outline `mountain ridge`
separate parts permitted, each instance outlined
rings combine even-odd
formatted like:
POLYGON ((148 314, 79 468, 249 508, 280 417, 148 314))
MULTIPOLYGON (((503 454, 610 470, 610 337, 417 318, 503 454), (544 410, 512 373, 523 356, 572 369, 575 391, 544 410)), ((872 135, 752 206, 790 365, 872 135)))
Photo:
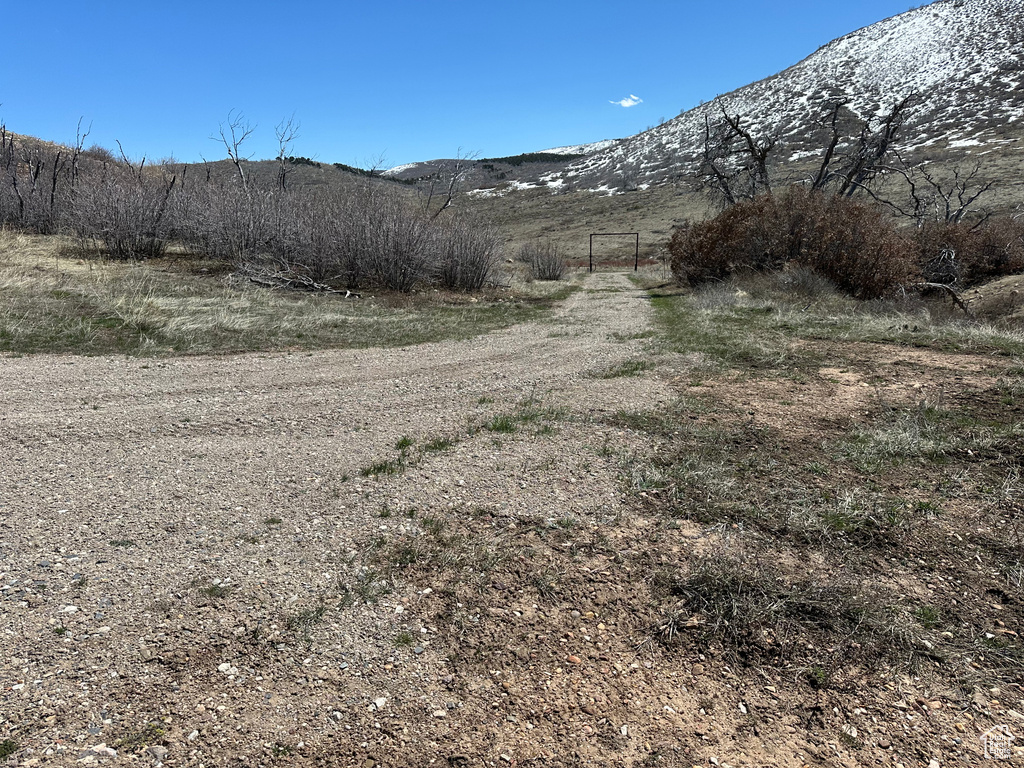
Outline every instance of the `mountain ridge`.
POLYGON ((874 119, 902 97, 918 94, 919 101, 907 123, 902 147, 909 152, 932 146, 955 149, 1012 143, 1019 146, 1024 135, 1019 119, 1024 115, 1024 95, 1020 94, 1024 71, 1024 0, 940 0, 857 30, 827 43, 807 57, 781 72, 719 96, 666 122, 569 165, 563 172, 547 181, 554 187, 575 183, 595 191, 619 191, 630 183, 642 185, 669 181, 685 173, 698 160, 706 120, 721 120, 723 111, 743 117, 756 135, 779 137, 781 149, 793 154, 821 149, 809 130, 826 105, 842 99, 856 120, 874 119), (635 178, 626 180, 624 169, 635 178))

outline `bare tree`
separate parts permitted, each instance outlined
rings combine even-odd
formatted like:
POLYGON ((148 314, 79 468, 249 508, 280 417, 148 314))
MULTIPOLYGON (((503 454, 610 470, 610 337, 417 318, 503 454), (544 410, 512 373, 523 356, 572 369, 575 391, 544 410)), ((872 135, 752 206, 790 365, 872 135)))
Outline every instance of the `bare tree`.
POLYGON ((278 173, 278 185, 282 191, 286 190, 286 178, 291 169, 288 161, 289 151, 298 134, 301 124, 296 122, 294 114, 286 120, 283 120, 275 126, 275 135, 279 144, 278 160, 279 164, 278 173))
POLYGON ((443 197, 443 201, 439 208, 431 214, 431 218, 436 218, 452 205, 466 176, 473 166, 478 153, 472 153, 464 154, 460 146, 454 159, 440 161, 435 171, 429 176, 427 197, 424 207, 424 211, 429 214, 434 203, 435 196, 439 198, 443 197))
POLYGON ((768 169, 768 160, 778 141, 778 137, 758 138, 743 123, 742 116, 729 114, 722 108, 723 121, 713 127, 709 117, 705 114, 705 127, 704 144, 699 168, 700 186, 711 189, 721 196, 727 204, 733 205, 740 199, 750 199, 763 192, 770 192, 772 187, 768 169))
POLYGON ((72 150, 71 165, 71 179, 70 181, 72 188, 77 184, 80 172, 80 167, 79 163, 82 154, 85 141, 91 132, 91 124, 83 133, 82 126, 83 118, 80 118, 76 130, 76 141, 72 150))
POLYGON ((914 97, 910 95, 894 103, 892 108, 879 122, 878 126, 873 128, 870 120, 865 121, 853 151, 845 155, 842 161, 840 170, 835 175, 840 179, 836 194, 850 198, 859 190, 866 189, 868 184, 884 169, 883 161, 890 152, 898 134, 908 116, 914 97))
POLYGON ((214 140, 219 140, 224 146, 230 160, 235 167, 241 181, 243 188, 248 189, 248 181, 242 162, 250 159, 252 155, 243 156, 241 152, 242 145, 255 130, 255 126, 246 121, 243 114, 233 110, 229 113, 227 123, 220 123, 218 130, 218 136, 210 136, 214 140))

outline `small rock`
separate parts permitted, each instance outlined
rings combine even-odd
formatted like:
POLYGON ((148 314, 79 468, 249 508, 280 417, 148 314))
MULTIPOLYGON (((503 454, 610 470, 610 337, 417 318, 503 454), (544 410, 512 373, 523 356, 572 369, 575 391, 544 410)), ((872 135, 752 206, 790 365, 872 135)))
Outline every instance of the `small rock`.
POLYGON ((424 647, 422 646, 416 646, 414 649, 414 654, 419 655, 423 653, 424 651, 424 647))
POLYGON ((162 761, 166 758, 168 751, 166 747, 159 745, 155 745, 147 747, 146 752, 152 757, 157 760, 162 761))
POLYGON ((218 665, 218 671, 223 673, 227 673, 231 668, 231 664, 226 662, 218 665))
POLYGON ((743 714, 747 714, 748 710, 745 704, 741 702, 738 706, 739 711, 743 714))
POLYGON ((582 663, 582 660, 577 656, 573 655, 569 655, 567 659, 570 663, 578 665, 582 663))
POLYGON ((443 710, 436 710, 432 712, 432 716, 436 718, 443 718, 447 717, 447 713, 443 710))
POLYGON ((928 768, 940 768, 940 764, 938 760, 933 759, 929 761, 928 768))
POLYGON ((624 736, 628 736, 628 726, 624 724, 625 725, 622 725, 620 729, 620 733, 624 736))
POLYGON ((375 699, 374 699, 373 703, 374 707, 378 710, 383 709, 387 702, 387 697, 380 697, 375 699))
POLYGON ((703 664, 698 663, 694 664, 691 671, 693 676, 699 676, 704 674, 705 669, 703 664))
POLYGON ((193 731, 189 733, 188 738, 187 736, 188 741, 194 741, 198 738, 199 734, 199 730, 193 730, 193 731))

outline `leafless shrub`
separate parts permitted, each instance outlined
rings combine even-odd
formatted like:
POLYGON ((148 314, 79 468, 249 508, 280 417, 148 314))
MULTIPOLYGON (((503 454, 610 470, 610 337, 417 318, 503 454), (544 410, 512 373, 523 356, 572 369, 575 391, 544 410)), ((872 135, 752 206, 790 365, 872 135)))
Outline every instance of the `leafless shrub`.
POLYGON ((107 254, 116 258, 134 259, 158 256, 164 252, 170 230, 169 201, 178 180, 177 175, 164 172, 147 173, 143 163, 136 166, 126 160, 122 163, 108 165, 98 174, 84 176, 74 190, 72 226, 77 235, 84 240, 102 243, 107 254))
POLYGON ((518 260, 528 266, 532 278, 540 280, 559 280, 563 278, 567 269, 565 256, 560 247, 551 241, 539 240, 534 242, 525 244, 521 247, 517 256, 518 260))
MULTIPOLYGON (((246 274, 277 274, 282 285, 358 288, 369 285, 406 292, 422 284, 437 284, 453 290, 478 291, 489 277, 496 260, 498 241, 493 231, 462 218, 451 206, 463 168, 444 189, 443 217, 434 205, 426 205, 381 179, 370 177, 357 189, 293 189, 281 173, 273 184, 251 176, 241 147, 254 128, 233 112, 218 133, 236 173, 228 177, 216 174, 208 163, 205 174, 187 174, 188 167, 169 163, 156 166, 82 147, 87 131, 71 149, 16 139, 0 125, 0 223, 35 232, 67 231, 76 234, 87 252, 98 247, 115 258, 136 259, 160 255, 172 240, 195 253, 227 262, 246 274)), ((289 121, 277 127, 282 153, 294 136, 296 126, 289 121)))
POLYGON ((435 270, 436 279, 443 287, 459 291, 475 291, 483 288, 497 260, 499 240, 493 229, 465 219, 453 219, 436 227, 437 255, 435 270))

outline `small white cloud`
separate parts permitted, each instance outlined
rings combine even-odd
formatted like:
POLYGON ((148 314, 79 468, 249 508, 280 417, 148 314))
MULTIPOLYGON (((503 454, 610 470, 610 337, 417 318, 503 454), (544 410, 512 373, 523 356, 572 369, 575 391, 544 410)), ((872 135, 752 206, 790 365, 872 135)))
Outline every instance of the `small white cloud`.
POLYGON ((618 101, 610 101, 610 103, 626 108, 632 107, 638 104, 642 103, 642 99, 635 95, 631 94, 630 96, 618 101))

